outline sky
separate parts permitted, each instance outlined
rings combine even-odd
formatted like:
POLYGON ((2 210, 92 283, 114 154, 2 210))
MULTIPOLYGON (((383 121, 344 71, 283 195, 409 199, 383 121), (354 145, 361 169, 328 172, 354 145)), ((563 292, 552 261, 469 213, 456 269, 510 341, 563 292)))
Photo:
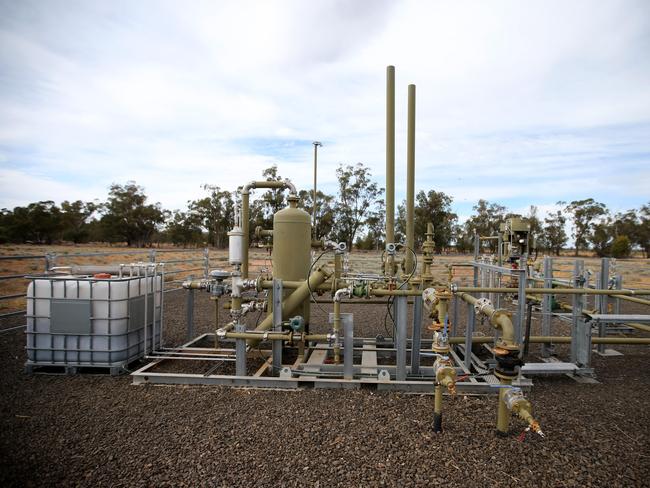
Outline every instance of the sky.
POLYGON ((451 195, 461 220, 469 216, 479 197, 501 204, 516 212, 525 212, 532 203, 543 213, 556 208, 556 202, 593 197, 615 211, 636 208, 650 200, 650 1, 383 1, 379 0, 241 1, 0 0, 0 209, 42 200, 105 200, 110 183, 138 182, 151 199, 169 209, 185 209, 187 201, 204 196, 203 183, 231 190, 261 176, 262 170, 274 164, 301 189, 312 189, 313 140, 320 140, 318 186, 328 193, 336 193, 335 169, 341 164, 364 163, 383 187, 385 174, 385 71, 388 64, 396 66, 396 200, 405 196, 407 85, 417 85, 416 134, 416 191, 434 189, 451 195))

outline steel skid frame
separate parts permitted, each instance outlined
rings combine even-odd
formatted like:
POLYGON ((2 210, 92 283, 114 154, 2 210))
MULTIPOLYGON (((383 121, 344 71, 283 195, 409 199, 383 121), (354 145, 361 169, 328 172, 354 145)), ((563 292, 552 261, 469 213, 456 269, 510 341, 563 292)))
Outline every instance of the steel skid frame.
MULTIPOLYGON (((204 333, 177 348, 167 348, 163 351, 155 351, 148 357, 153 361, 132 373, 133 384, 184 384, 287 389, 310 388, 351 389, 369 388, 378 390, 434 393, 435 375, 433 366, 423 366, 423 360, 432 355, 432 341, 422 337, 422 297, 414 297, 412 323, 413 336, 407 337, 408 305, 407 296, 396 296, 393 305, 393 315, 395 319, 395 338, 354 337, 354 318, 352 313, 341 313, 341 321, 343 330, 338 344, 342 351, 342 363, 333 365, 334 343, 307 342, 296 359, 283 362, 283 345, 281 340, 269 340, 265 348, 247 349, 244 339, 218 339, 214 333, 204 333), (165 363, 195 360, 216 361, 215 366, 200 374, 180 372, 157 372, 165 363), (235 362, 235 374, 218 374, 218 363, 235 362), (252 374, 247 373, 251 357, 259 358, 260 353, 265 362, 252 374), (218 348, 205 346, 214 344, 218 340, 218 348)), ((498 393, 499 379, 490 372, 489 365, 472 353, 471 342, 468 347, 461 346, 451 351, 450 356, 455 363, 458 376, 467 378, 457 383, 457 391, 461 394, 477 394, 498 393)), ((274 331, 280 331, 282 324, 282 304, 280 300, 273 300, 274 331)), ((273 297, 282 297, 282 281, 275 279, 273 283, 273 297)), ((533 384, 524 378, 517 384, 526 390, 533 384)), ((193 299, 193 294, 188 294, 188 307, 193 299)), ((194 327, 190 316, 189 328, 194 327)), ((333 313, 328 319, 333 322, 333 313)))

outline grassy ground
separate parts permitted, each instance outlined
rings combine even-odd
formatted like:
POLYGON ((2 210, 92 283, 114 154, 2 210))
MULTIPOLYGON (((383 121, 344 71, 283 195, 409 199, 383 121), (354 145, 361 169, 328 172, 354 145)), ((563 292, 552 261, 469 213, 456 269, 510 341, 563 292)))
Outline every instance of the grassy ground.
MULTIPOLYGON (((116 264, 147 260, 151 250, 156 251, 156 260, 160 262, 192 259, 192 263, 174 263, 167 267, 167 271, 182 271, 203 266, 203 249, 197 249, 192 252, 170 251, 155 249, 144 249, 88 245, 58 245, 48 246, 26 245, 0 245, 0 256, 19 255, 28 255, 43 256, 48 253, 56 255, 56 265, 61 266, 72 264, 116 264), (108 256, 74 257, 77 253, 121 252, 108 256)), ((641 258, 615 259, 611 270, 612 274, 621 274, 625 287, 642 288, 650 288, 650 260, 641 258)), ((37 274, 45 271, 45 260, 40 257, 32 260, 0 260, 0 275, 29 274, 37 274)), ((356 252, 350 254, 349 265, 351 270, 365 272, 379 272, 381 260, 381 251, 356 252)), ((467 263, 472 259, 470 255, 455 255, 437 255, 434 260, 433 269, 434 276, 440 280, 446 280, 449 265, 467 263)), ((252 274, 263 269, 272 269, 268 250, 258 248, 250 250, 251 270, 252 274)), ((26 288, 26 280, 12 280, 0 281, 0 296, 24 293, 26 288)), ((555 260, 555 277, 566 278, 571 276, 574 258, 569 256, 561 256, 555 260)), ((227 267, 227 251, 210 249, 210 268, 227 267)), ((0 313, 24 309, 24 299, 0 301, 0 313)), ((471 269, 466 267, 455 267, 453 279, 468 285, 471 278, 471 269)), ((585 262, 585 268, 595 273, 600 269, 600 259, 593 257, 581 257, 585 262)), ((172 279, 183 279, 189 274, 201 275, 201 271, 196 270, 167 275, 172 279)), ((325 255, 323 261, 328 262, 332 257, 325 255)), ((541 255, 537 261, 541 264, 541 255)))

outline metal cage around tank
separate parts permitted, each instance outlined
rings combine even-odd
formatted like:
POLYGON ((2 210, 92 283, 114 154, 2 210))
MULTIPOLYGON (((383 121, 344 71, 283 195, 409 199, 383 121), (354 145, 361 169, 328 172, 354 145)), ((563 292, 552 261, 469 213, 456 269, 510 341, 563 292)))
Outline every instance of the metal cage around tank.
POLYGON ((67 275, 63 276, 41 275, 31 276, 27 294, 26 335, 27 362, 26 371, 30 373, 49 369, 58 372, 75 373, 81 368, 101 368, 115 375, 125 371, 130 363, 145 356, 147 352, 159 348, 162 331, 164 298, 163 287, 163 274, 157 265, 142 265, 128 275, 109 278, 67 275))

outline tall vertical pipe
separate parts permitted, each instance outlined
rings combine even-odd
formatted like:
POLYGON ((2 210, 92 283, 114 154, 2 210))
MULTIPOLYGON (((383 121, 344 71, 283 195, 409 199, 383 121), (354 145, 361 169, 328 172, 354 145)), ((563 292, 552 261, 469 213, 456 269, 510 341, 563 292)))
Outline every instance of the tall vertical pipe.
POLYGON ((248 189, 241 194, 242 200, 242 223, 241 221, 243 235, 242 242, 242 258, 241 271, 243 279, 248 279, 249 275, 248 269, 249 247, 249 230, 250 226, 249 193, 248 189))
POLYGON ((317 163, 318 147, 323 145, 318 141, 313 141, 314 149, 314 164, 313 187, 312 212, 312 216, 313 238, 318 239, 317 227, 316 216, 317 194, 317 163))
POLYGON ((415 253, 414 244, 414 211, 415 189, 415 107, 416 89, 415 85, 411 84, 408 87, 408 116, 407 139, 407 180, 406 203, 406 245, 412 252, 406 251, 405 271, 408 275, 413 272, 414 265, 413 252, 415 253))
POLYGON ((395 70, 394 66, 387 66, 386 91, 386 222, 386 243, 395 243, 394 230, 394 217, 395 213, 394 194, 395 170, 395 70))

